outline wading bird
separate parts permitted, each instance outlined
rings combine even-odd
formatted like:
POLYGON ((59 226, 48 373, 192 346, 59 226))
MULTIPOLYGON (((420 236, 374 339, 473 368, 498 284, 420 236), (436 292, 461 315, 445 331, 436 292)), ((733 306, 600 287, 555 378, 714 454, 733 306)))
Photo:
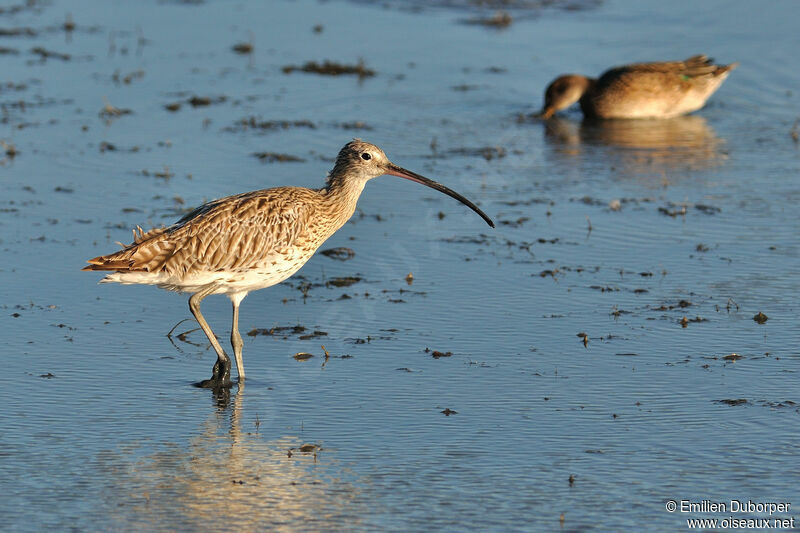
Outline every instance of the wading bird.
POLYGON ((386 174, 404 178, 429 187, 455 198, 476 212, 493 228, 493 221, 469 200, 443 185, 391 163, 382 150, 375 145, 356 139, 342 148, 323 188, 316 190, 299 187, 280 187, 250 192, 214 200, 195 209, 171 226, 158 228, 145 232, 139 227, 134 232, 134 242, 119 251, 91 259, 83 270, 111 272, 101 282, 154 285, 167 290, 192 293, 189 302, 190 310, 209 340, 217 355, 212 377, 199 383, 201 387, 216 388, 230 386, 231 360, 222 348, 200 310, 200 302, 211 294, 226 294, 233 304, 231 341, 240 381, 245 377, 242 355, 243 341, 238 329, 239 305, 249 292, 274 285, 290 277, 308 261, 321 244, 346 223, 355 211, 357 201, 367 181, 386 174))
POLYGON ((669 118, 693 112, 701 108, 738 64, 714 65, 706 55, 697 55, 682 61, 640 63, 616 67, 606 71, 597 79, 575 74, 562 75, 554 80, 546 89, 544 106, 540 113, 540 118, 549 119, 557 112, 579 102, 584 116, 605 119, 656 118, 669 118))

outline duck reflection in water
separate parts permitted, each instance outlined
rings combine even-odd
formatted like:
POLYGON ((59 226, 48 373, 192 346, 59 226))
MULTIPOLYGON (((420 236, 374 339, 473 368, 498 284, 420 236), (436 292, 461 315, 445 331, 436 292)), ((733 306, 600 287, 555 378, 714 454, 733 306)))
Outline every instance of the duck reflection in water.
POLYGON ((257 424, 259 411, 252 406, 245 409, 244 385, 240 384, 238 390, 224 389, 213 393, 215 408, 188 443, 160 445, 158 450, 143 456, 138 442, 126 448, 103 453, 98 458, 99 474, 109 485, 103 492, 105 497, 95 515, 104 517, 104 529, 133 529, 151 531, 201 530, 212 531, 260 531, 309 529, 326 530, 346 523, 358 527, 359 517, 365 515, 356 481, 336 461, 333 453, 327 453, 312 441, 287 434, 271 437, 268 432, 276 430, 269 420, 269 409, 260 404, 261 422, 257 424))
POLYGON ((608 120, 586 118, 579 122, 560 117, 553 117, 543 123, 546 143, 552 148, 552 152, 560 161, 575 160, 594 147, 604 147, 604 157, 608 157, 617 173, 646 176, 670 174, 670 180, 674 173, 689 170, 701 170, 715 167, 725 162, 724 141, 716 136, 712 128, 702 116, 688 115, 666 119, 608 120))

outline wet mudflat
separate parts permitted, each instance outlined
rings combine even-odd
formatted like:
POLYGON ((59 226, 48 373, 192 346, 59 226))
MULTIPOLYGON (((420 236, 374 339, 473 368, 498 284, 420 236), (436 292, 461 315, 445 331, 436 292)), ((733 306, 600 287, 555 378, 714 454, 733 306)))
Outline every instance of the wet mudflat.
MULTIPOLYGON (((301 2, 280 3, 21 3, 0 8, 0 158, 0 340, 2 344, 0 462, 1 514, 9 530, 356 529, 681 530, 688 516, 665 511, 666 499, 800 502, 797 453, 800 440, 798 297, 799 100, 794 3, 621 4, 590 2, 545 7, 521 1, 504 14, 449 2, 431 8, 425 3, 301 2), (97 286, 97 275, 78 272, 85 260, 129 241, 131 228, 169 223, 205 200, 279 184, 320 187, 338 149, 355 135, 379 144, 394 162, 441 181, 473 200, 498 223, 495 231, 454 200, 389 176, 369 183, 352 220, 289 282, 250 295, 241 306, 248 384, 219 396, 190 384, 209 375, 214 358, 205 338, 190 318, 186 298, 147 287, 97 286), (531 118, 549 81, 565 71, 594 75, 617 63, 688 57, 698 52, 741 65, 700 113, 680 119, 599 125, 582 121, 577 109, 545 124, 531 118)), ((204 313, 222 339, 229 333, 230 303, 216 296, 204 302, 204 313)))

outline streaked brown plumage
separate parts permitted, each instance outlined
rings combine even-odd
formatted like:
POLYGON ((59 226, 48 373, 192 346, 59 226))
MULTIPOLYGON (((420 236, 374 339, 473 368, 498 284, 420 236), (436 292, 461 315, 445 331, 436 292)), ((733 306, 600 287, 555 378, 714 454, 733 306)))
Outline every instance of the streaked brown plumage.
POLYGON ((212 201, 197 208, 171 226, 144 232, 140 227, 134 230, 134 242, 117 252, 91 259, 83 270, 111 271, 101 282, 117 282, 125 284, 152 284, 168 290, 193 293, 189 307, 218 355, 211 380, 202 381, 200 386, 217 387, 230 385, 230 361, 200 312, 200 301, 210 294, 226 294, 233 303, 233 323, 231 339, 240 380, 245 377, 241 352, 243 342, 238 330, 238 310, 240 302, 249 292, 277 284, 294 274, 335 231, 342 227, 355 211, 357 201, 367 181, 384 174, 390 174, 423 184, 454 197, 475 211, 493 228, 492 220, 467 199, 440 184, 391 163, 380 148, 357 139, 342 147, 325 187, 318 190, 296 187, 280 187, 240 194, 212 201))
POLYGON ((697 55, 682 61, 640 63, 616 67, 605 72, 597 79, 575 74, 562 75, 554 80, 546 89, 544 106, 539 115, 543 118, 550 118, 554 114, 578 101, 585 116, 605 119, 624 118, 668 118, 693 112, 701 108, 738 64, 716 65, 706 55, 697 55))

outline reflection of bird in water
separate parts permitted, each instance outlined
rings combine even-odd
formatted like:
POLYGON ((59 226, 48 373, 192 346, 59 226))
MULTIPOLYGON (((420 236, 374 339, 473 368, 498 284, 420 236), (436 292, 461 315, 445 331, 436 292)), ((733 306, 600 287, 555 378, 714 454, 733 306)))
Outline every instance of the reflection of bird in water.
POLYGON ((697 55, 682 61, 640 63, 615 67, 605 72, 597 79, 575 74, 562 75, 554 80, 546 89, 544 106, 540 113, 541 118, 549 119, 553 114, 579 101, 584 116, 607 119, 622 118, 669 118, 693 112, 701 108, 738 64, 716 65, 704 55, 697 55))
POLYGON ((218 356, 211 379, 200 382, 201 386, 213 388, 230 386, 231 362, 200 311, 200 303, 207 295, 226 294, 233 303, 233 321, 231 339, 240 381, 245 377, 242 356, 242 339, 238 329, 239 304, 249 292, 274 285, 290 277, 306 263, 321 244, 346 223, 355 211, 357 201, 367 181, 385 174, 401 177, 427 186, 451 196, 471 208, 494 228, 492 220, 466 198, 441 184, 393 164, 377 146, 356 139, 342 148, 324 188, 317 190, 298 187, 280 187, 241 194, 213 201, 198 207, 170 227, 134 232, 134 242, 117 252, 91 259, 83 270, 111 271, 102 281, 126 284, 148 284, 175 291, 194 293, 189 301, 191 311, 213 346, 218 356))
POLYGON ((721 141, 703 117, 692 115, 659 120, 601 120, 585 119, 579 124, 566 119, 555 117, 545 123, 545 139, 560 154, 574 157, 581 153, 582 149, 589 146, 609 147, 608 156, 625 173, 652 174, 662 174, 668 171, 682 169, 696 170, 713 167, 725 160, 725 154, 720 151, 721 141))
POLYGON ((331 530, 346 523, 356 527, 365 510, 360 507, 360 490, 354 473, 345 473, 334 453, 321 450, 317 444, 292 436, 266 437, 268 423, 256 428, 254 416, 244 417, 252 408, 245 409, 246 396, 242 384, 226 408, 223 396, 229 394, 229 389, 216 391, 220 403, 187 443, 162 446, 155 452, 143 455, 139 446, 131 446, 118 451, 102 453, 97 462, 101 478, 109 480, 96 515, 105 517, 111 530, 170 531, 222 531, 331 530))

